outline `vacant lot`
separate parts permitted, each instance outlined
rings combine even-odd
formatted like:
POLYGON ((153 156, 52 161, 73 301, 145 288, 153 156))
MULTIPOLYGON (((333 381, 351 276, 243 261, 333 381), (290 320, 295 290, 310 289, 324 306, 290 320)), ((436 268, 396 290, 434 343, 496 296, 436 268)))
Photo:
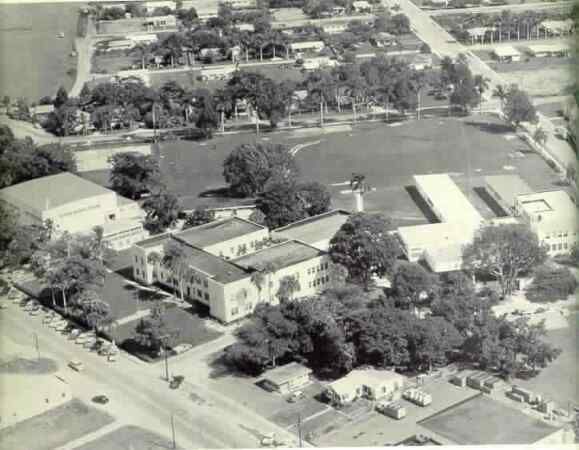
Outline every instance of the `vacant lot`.
POLYGON ((112 417, 75 399, 68 403, 45 413, 24 421, 16 425, 0 431, 0 450, 13 450, 17 449, 28 450, 53 450, 80 437, 93 432, 113 421, 112 417))
POLYGON ((175 448, 178 450, 183 447, 173 447, 172 442, 168 439, 147 430, 134 426, 124 426, 76 449, 81 450, 150 450, 171 449, 175 448))

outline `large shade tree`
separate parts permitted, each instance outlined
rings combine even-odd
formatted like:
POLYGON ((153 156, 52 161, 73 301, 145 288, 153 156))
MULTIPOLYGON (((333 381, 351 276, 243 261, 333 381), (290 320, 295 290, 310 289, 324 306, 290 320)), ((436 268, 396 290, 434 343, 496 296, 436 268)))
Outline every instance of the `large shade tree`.
POLYGON ((485 227, 477 234, 472 243, 466 246, 463 252, 463 263, 466 270, 475 274, 486 274, 496 278, 500 284, 503 297, 510 295, 515 287, 515 281, 521 274, 528 273, 535 267, 541 264, 546 258, 546 249, 540 244, 536 235, 527 225, 519 224, 506 224, 502 225, 485 227))
POLYGON ((392 227, 390 219, 378 214, 357 213, 349 217, 330 242, 330 255, 333 262, 340 264, 348 270, 349 280, 362 286, 367 289, 373 276, 382 277, 392 274, 396 260, 400 252, 399 247, 395 239, 389 232, 392 227))

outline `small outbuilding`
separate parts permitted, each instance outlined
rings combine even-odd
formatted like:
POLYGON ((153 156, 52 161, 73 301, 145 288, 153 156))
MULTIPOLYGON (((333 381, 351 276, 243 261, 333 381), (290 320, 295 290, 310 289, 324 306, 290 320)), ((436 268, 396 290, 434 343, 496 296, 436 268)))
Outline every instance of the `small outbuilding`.
POLYGON ((327 385, 325 391, 325 395, 333 404, 340 405, 348 404, 358 398, 363 397, 373 400, 377 400, 387 397, 394 397, 394 395, 402 390, 405 378, 401 375, 391 371, 371 369, 365 370, 354 370, 344 377, 327 385))
POLYGON ((296 389, 298 389, 310 383, 312 370, 296 362, 292 362, 290 363, 273 369, 267 372, 263 381, 264 387, 269 390, 278 392, 282 394, 286 394, 296 389))
POLYGON ((493 54, 499 62, 516 62, 521 60, 521 54, 518 50, 511 46, 500 46, 493 49, 493 54))

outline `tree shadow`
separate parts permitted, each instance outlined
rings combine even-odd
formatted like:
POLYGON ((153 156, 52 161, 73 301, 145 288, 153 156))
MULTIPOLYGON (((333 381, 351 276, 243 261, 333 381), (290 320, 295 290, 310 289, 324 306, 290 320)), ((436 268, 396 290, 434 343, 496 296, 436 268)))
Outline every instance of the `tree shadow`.
POLYGON ((513 131, 512 127, 508 125, 499 123, 486 122, 472 121, 464 121, 465 125, 474 127, 479 128, 480 131, 492 134, 503 134, 512 133, 513 131))

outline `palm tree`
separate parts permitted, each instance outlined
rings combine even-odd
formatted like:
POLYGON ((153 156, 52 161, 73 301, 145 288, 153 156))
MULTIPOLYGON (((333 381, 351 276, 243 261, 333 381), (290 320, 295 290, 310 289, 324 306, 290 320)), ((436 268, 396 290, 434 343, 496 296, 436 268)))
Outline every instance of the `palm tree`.
POLYGON ((132 50, 131 48, 131 53, 137 53, 140 55, 141 61, 141 67, 144 71, 146 68, 146 63, 148 62, 148 58, 153 54, 152 49, 150 44, 138 43, 132 50))
POLYGON ((295 276, 284 276, 280 281, 278 290, 276 294, 280 302, 287 301, 291 300, 295 292, 298 292, 301 288, 299 281, 295 276))
POLYGON ((265 276, 263 272, 262 272, 258 270, 251 274, 250 280, 256 287, 258 291, 258 302, 261 302, 261 293, 263 288, 263 284, 265 280, 265 276))
POLYGON ((493 92, 493 96, 498 97, 500 101, 501 105, 502 109, 503 108, 505 103, 508 96, 508 89, 507 89, 502 85, 497 85, 493 92))
POLYGON ((277 269, 277 267, 274 263, 270 262, 268 262, 263 266, 262 271, 267 278, 268 296, 268 302, 271 303, 272 301, 271 289, 273 285, 272 277, 276 273, 277 269))
POLYGON ((357 173, 352 173, 350 181, 350 186, 352 191, 355 196, 356 200, 356 208, 357 212, 362 212, 364 208, 363 205, 363 198, 364 194, 372 188, 366 183, 366 175, 357 173))
POLYGON ((162 261, 161 256, 158 252, 151 252, 147 257, 147 261, 148 263, 153 265, 153 280, 159 280, 159 265, 162 261))
POLYGON ((483 94, 487 91, 489 87, 490 79, 481 75, 476 75, 474 79, 474 83, 476 88, 479 95, 479 101, 480 111, 482 114, 482 110, 483 98, 484 100, 483 94))

